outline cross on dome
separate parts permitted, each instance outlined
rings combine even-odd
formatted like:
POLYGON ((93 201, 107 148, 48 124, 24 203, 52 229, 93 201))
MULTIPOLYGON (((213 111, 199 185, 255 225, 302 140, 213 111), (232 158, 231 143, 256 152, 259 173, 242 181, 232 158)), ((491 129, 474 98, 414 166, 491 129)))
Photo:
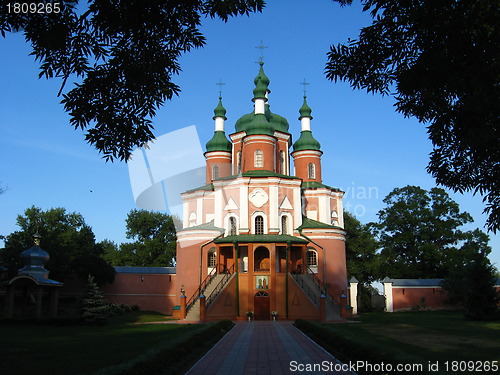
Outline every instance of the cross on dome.
POLYGON ((220 79, 218 83, 215 84, 219 86, 219 99, 223 98, 222 97, 222 86, 226 85, 224 84, 226 83, 223 83, 221 79, 220 79))

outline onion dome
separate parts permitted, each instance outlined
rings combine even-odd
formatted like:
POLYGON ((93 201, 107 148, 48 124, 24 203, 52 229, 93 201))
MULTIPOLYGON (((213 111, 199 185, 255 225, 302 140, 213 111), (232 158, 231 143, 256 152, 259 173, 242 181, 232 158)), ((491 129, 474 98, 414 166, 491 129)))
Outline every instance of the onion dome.
POLYGON ((299 110, 300 115, 299 119, 300 121, 303 117, 307 117, 311 119, 314 118, 311 116, 312 110, 308 105, 307 103, 306 96, 304 96, 304 101, 302 106, 299 110))
POLYGON ((215 120, 218 117, 223 118, 224 120, 228 120, 227 119, 225 116, 227 111, 226 110, 222 104, 222 97, 219 97, 219 102, 217 106, 214 110, 214 115, 213 119, 215 120))
POLYGON ((307 102, 305 94, 304 96, 304 101, 302 106, 299 111, 300 115, 299 119, 301 120, 302 129, 301 134, 298 140, 294 143, 293 147, 294 151, 311 150, 320 150, 320 143, 314 138, 312 134, 310 125, 312 117, 311 115, 312 111, 307 102))
POLYGON ((320 144, 313 136, 311 131, 309 130, 304 130, 306 131, 302 131, 300 136, 298 140, 293 144, 293 150, 295 151, 310 150, 320 150, 320 144))
POLYGON ((49 260, 49 254, 43 250, 39 247, 40 241, 41 236, 37 233, 33 235, 34 242, 34 246, 22 252, 20 256, 25 266, 17 272, 20 275, 26 275, 34 277, 35 279, 44 278, 48 278, 49 271, 47 271, 44 267, 49 260))
MULTIPOLYGON (((254 82, 254 83, 257 87, 258 82, 261 81, 266 87, 269 86, 270 82, 270 80, 265 74, 263 68, 264 62, 262 61, 259 62, 260 68, 258 75, 255 77, 254 82)), ((268 92, 270 92, 269 88, 268 90, 267 88, 268 92)))
POLYGON ((289 130, 289 124, 287 120, 283 117, 270 111, 270 107, 267 103, 266 105, 266 109, 265 113, 266 117, 276 131, 279 131, 288 134, 289 130))
POLYGON ((259 64, 260 64, 260 69, 258 74, 254 80, 255 88, 253 91, 254 96, 253 100, 254 102, 258 99, 262 99, 267 102, 267 95, 269 91, 268 86, 270 82, 269 78, 265 75, 263 68, 264 62, 261 61, 259 64))
POLYGON ((206 152, 219 151, 226 151, 231 152, 232 148, 232 146, 231 142, 227 139, 224 131, 215 131, 213 136, 211 140, 209 140, 206 144, 206 152))

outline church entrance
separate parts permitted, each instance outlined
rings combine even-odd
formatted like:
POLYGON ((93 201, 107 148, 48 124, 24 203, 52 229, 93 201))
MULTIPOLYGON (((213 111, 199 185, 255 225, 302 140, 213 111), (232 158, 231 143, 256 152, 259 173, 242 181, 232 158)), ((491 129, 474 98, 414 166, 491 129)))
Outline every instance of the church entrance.
POLYGON ((270 298, 267 292, 257 292, 254 297, 255 319, 258 320, 270 320, 270 298))

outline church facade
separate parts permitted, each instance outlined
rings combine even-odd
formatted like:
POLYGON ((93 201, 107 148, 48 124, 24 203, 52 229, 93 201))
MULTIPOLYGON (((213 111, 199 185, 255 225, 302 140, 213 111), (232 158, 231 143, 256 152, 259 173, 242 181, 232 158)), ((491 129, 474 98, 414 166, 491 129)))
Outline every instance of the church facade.
POLYGON ((258 75, 254 78, 253 111, 236 120, 233 131, 226 135, 226 111, 220 98, 214 113, 214 136, 206 143, 206 184, 183 193, 183 229, 177 233, 176 280, 186 299, 188 320, 199 320, 201 315, 208 320, 227 318, 234 319, 250 317, 268 320, 274 317, 289 319, 303 318, 318 319, 322 303, 326 304, 326 320, 340 319, 340 306, 347 291, 347 280, 343 223, 342 190, 323 184, 321 160, 323 154, 319 142, 313 137, 311 109, 304 94, 303 106, 299 109, 301 132, 299 138, 293 143, 288 120, 270 111, 269 101, 269 81, 261 61, 258 75), (200 295, 205 303, 200 307, 200 295))

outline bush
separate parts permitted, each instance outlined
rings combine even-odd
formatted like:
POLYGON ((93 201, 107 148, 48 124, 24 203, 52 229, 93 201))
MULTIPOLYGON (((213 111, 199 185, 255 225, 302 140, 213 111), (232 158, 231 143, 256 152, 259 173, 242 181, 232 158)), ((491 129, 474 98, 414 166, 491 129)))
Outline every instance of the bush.
POLYGON ((203 331, 192 336, 184 342, 176 345, 170 348, 156 353, 146 360, 136 363, 129 368, 119 373, 121 375, 139 375, 162 374, 166 375, 183 374, 205 353, 229 331, 235 324, 228 320, 224 320, 211 325, 203 331))

